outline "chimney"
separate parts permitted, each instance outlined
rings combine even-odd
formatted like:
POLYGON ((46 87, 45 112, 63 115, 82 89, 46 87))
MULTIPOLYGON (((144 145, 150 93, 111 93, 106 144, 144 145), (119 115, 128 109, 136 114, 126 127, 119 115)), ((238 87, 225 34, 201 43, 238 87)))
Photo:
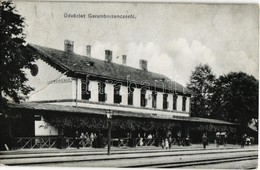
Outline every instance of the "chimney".
POLYGON ((122 64, 125 65, 126 65, 127 57, 127 55, 122 55, 122 64))
POLYGON ((112 51, 110 50, 105 50, 105 61, 108 61, 106 62, 111 63, 112 61, 112 51))
POLYGON ((65 40, 64 43, 64 51, 67 52, 72 52, 73 54, 74 50, 74 41, 69 40, 65 40))
POLYGON ((145 71, 147 71, 147 61, 142 59, 139 61, 140 69, 141 69, 145 71))
POLYGON ((86 55, 87 57, 91 57, 91 47, 92 46, 88 45, 86 47, 86 55))

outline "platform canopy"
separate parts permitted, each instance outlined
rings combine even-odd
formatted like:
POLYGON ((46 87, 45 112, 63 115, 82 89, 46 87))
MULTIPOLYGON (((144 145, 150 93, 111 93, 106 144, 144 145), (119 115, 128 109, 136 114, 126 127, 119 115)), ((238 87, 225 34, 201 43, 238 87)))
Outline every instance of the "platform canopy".
POLYGON ((235 123, 233 123, 221 120, 195 117, 189 117, 173 116, 161 114, 157 114, 151 113, 152 114, 147 113, 137 112, 122 111, 114 110, 102 109, 94 108, 80 107, 70 106, 66 106, 55 104, 40 103, 32 102, 25 102, 27 103, 15 104, 9 104, 10 108, 18 109, 22 109, 40 111, 47 111, 63 113, 80 114, 91 114, 102 115, 106 116, 106 115, 108 111, 112 113, 115 116, 131 117, 138 118, 144 118, 166 120, 171 120, 187 122, 208 123, 223 125, 238 125, 235 123))

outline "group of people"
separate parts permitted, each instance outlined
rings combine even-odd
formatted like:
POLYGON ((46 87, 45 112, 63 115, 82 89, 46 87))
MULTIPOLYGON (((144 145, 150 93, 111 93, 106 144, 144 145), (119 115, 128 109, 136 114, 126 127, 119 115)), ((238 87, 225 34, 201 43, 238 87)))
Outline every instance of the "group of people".
MULTIPOLYGON (((220 147, 219 146, 222 142, 225 147, 227 143, 227 136, 226 132, 220 133, 221 132, 217 132, 216 135, 216 147, 220 147)), ((202 137, 202 141, 203 147, 205 150, 208 143, 208 139, 205 133, 203 133, 202 137)))
MULTIPOLYGON (((78 130, 77 132, 76 130, 74 141, 75 146, 79 149, 80 145, 81 147, 83 146, 84 147, 88 145, 91 146, 95 146, 92 144, 94 144, 98 137, 97 137, 96 133, 90 133, 90 136, 88 132, 79 134, 78 130)), ((170 134, 170 136, 165 138, 161 138, 161 145, 162 149, 171 149, 172 144, 176 141, 179 146, 181 145, 185 146, 183 145, 189 146, 190 144, 190 140, 188 135, 185 139, 181 139, 178 135, 175 141, 173 139, 170 134)), ((225 146, 227 145, 227 135, 225 132, 219 133, 221 132, 217 132, 216 135, 216 147, 220 147, 218 146, 222 144, 225 146)), ((247 136, 247 134, 243 134, 241 140, 241 147, 242 149, 245 145, 245 144, 249 145, 251 141, 250 142, 250 137, 247 136)), ((139 140, 140 138, 139 145, 142 146, 144 145, 144 139, 152 139, 155 137, 151 134, 147 135, 144 135, 145 138, 142 138, 138 133, 139 140)), ((202 139, 203 148, 206 149, 206 147, 208 143, 208 139, 206 134, 204 133, 203 132, 202 139)))
MULTIPOLYGON (((224 145, 225 148, 227 144, 227 133, 225 132, 219 133, 221 132, 217 132, 216 135, 216 147, 220 147, 218 146, 222 144, 224 145)), ((250 145, 251 143, 251 139, 248 135, 247 137, 247 134, 243 134, 241 138, 241 148, 244 148, 245 145, 250 145)), ((202 136, 202 140, 203 148, 206 149, 206 144, 207 146, 208 140, 206 135, 205 132, 202 136)))
POLYGON ((219 133, 221 132, 217 132, 216 135, 216 145, 218 148, 220 144, 223 144, 225 147, 227 144, 227 133, 225 132, 219 133))
MULTIPOLYGON (((162 149, 171 149, 172 144, 175 143, 172 137, 170 135, 168 138, 162 139, 161 143, 162 149)), ((178 145, 179 146, 189 146, 190 144, 190 139, 188 134, 187 137, 183 139, 179 136, 177 136, 176 141, 176 142, 178 145)))
POLYGON ((140 136, 142 135, 138 134, 138 137, 140 141, 139 140, 139 145, 142 146, 144 145, 144 140, 147 139, 152 139, 155 137, 151 134, 150 133, 147 137, 144 133, 144 138, 140 136))
POLYGON ((87 144, 90 144, 88 145, 92 146, 94 141, 95 141, 97 137, 96 133, 91 133, 89 136, 88 132, 84 133, 82 132, 79 136, 79 132, 77 131, 76 130, 75 137, 75 144, 78 149, 79 149, 80 146, 84 146, 83 147, 87 144))
POLYGON ((161 144, 163 150, 164 148, 167 149, 171 149, 172 141, 171 135, 169 138, 162 139, 162 143, 161 144))
POLYGON ((243 134, 241 140, 241 148, 244 148, 245 145, 250 145, 251 143, 251 139, 248 135, 247 137, 247 134, 243 134))

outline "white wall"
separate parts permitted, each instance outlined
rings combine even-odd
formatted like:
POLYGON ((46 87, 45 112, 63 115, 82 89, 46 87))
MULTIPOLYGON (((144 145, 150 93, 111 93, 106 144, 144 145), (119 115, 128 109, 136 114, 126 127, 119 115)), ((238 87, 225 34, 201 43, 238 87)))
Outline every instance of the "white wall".
POLYGON ((41 116, 41 120, 40 121, 36 121, 35 119, 35 136, 49 136, 58 135, 58 129, 52 126, 44 120, 43 116, 41 116))
MULTIPOLYGON (((98 81, 95 81, 91 80, 89 84, 89 88, 91 92, 91 97, 88 101, 98 102, 98 81)), ((106 87, 105 91, 107 94, 107 101, 104 103, 113 104, 114 104, 114 88, 113 84, 109 83, 106 83, 106 87)), ((122 97, 122 102, 119 104, 127 106, 128 104, 128 90, 127 86, 121 86, 120 93, 122 97)), ((138 107, 140 107, 140 95, 141 91, 139 88, 135 88, 134 92, 133 105, 133 106, 138 107)), ((163 109, 163 94, 165 93, 159 92, 157 92, 157 109, 163 109)), ((152 90, 147 90, 146 93, 147 104, 146 107, 148 108, 152 108, 152 90)), ((173 111, 173 94, 168 93, 167 102, 169 103, 168 108, 167 110, 172 111, 173 111)), ((177 102, 177 110, 175 111, 182 111, 182 100, 183 96, 178 95, 177 102)), ((190 111, 190 97, 185 97, 187 98, 186 103, 186 109, 185 113, 190 111)), ((77 84, 81 85, 81 82, 77 84)), ((80 91, 81 87, 79 87, 80 91)), ((75 84, 74 82, 73 85, 75 84)))
POLYGON ((36 76, 32 76, 29 69, 25 69, 26 77, 28 78, 28 82, 26 84, 31 86, 35 88, 35 90, 31 92, 28 96, 29 96, 29 101, 49 100, 66 99, 71 99, 72 97, 72 79, 63 74, 52 67, 42 60, 40 59, 35 61, 35 63, 38 67, 39 68, 38 73, 36 76))
MULTIPOLYGON (((149 109, 144 109, 139 106, 140 107, 124 107, 116 105, 103 104, 99 104, 88 102, 79 102, 78 101, 77 106, 82 107, 100 109, 106 109, 122 111, 127 112, 145 113, 148 114, 157 114, 159 117, 159 115, 172 117, 173 116, 178 116, 189 117, 189 115, 188 113, 169 111, 149 109)), ((75 102, 62 102, 60 103, 49 103, 55 105, 71 106, 75 105, 75 102)))
POLYGON ((167 100, 169 104, 168 105, 168 110, 173 110, 173 94, 168 94, 168 96, 167 100))
POLYGON ((157 95, 157 108, 159 109, 163 109, 163 93, 162 92, 158 92, 157 95))
POLYGON ((187 98, 186 101, 186 112, 190 112, 190 97, 185 97, 187 98))
POLYGON ((90 81, 89 84, 89 89, 91 92, 91 98, 88 100, 93 101, 97 102, 98 100, 98 81, 90 81))
POLYGON ((151 90, 147 90, 146 93, 147 104, 146 107, 151 108, 152 108, 152 91, 151 90))
POLYGON ((74 99, 81 100, 82 98, 82 93, 81 88, 82 84, 81 83, 81 79, 77 78, 78 79, 73 79, 72 82, 72 99, 74 99))
POLYGON ((140 106, 141 92, 141 90, 137 88, 135 90, 134 88, 133 101, 133 106, 141 107, 140 106))
POLYGON ((182 111, 182 96, 179 96, 178 94, 177 103, 177 111, 182 111))
MULTIPOLYGON (((31 92, 29 95, 29 101, 49 100, 70 99, 76 99, 76 88, 77 90, 77 99, 80 100, 81 98, 81 79, 77 79, 68 77, 55 69, 42 60, 40 59, 35 62, 40 70, 36 76, 31 76, 30 70, 26 69, 25 71, 29 80, 27 83, 28 84, 33 87, 35 87, 35 91, 31 92)), ((89 100, 94 102, 98 102, 98 81, 91 80, 89 84, 89 89, 91 92, 91 97, 89 100)), ((105 90, 107 94, 107 99, 106 103, 113 104, 114 102, 114 88, 113 84, 106 83, 106 88, 105 90)), ((122 96, 122 100, 121 105, 127 105, 128 101, 128 91, 127 86, 121 86, 120 93, 122 96)), ((140 89, 135 88, 133 102, 133 106, 140 107, 140 89)), ((163 93, 158 91, 157 98, 157 109, 163 109, 163 93)), ((152 108, 152 90, 147 90, 146 94, 147 104, 146 108, 152 108)), ((177 111, 182 111, 182 96, 178 96, 177 103, 177 111)), ((169 104, 168 110, 172 110, 172 101, 173 99, 172 94, 168 94, 167 100, 169 104)), ((186 112, 190 112, 190 99, 191 98, 187 97, 186 104, 186 112)))
POLYGON ((121 105, 128 105, 128 90, 127 86, 121 86, 120 93, 120 94, 122 97, 121 105))
POLYGON ((105 88, 105 92, 107 95, 107 99, 106 103, 108 103, 113 104, 114 102, 114 88, 113 84, 107 83, 106 84, 105 88))

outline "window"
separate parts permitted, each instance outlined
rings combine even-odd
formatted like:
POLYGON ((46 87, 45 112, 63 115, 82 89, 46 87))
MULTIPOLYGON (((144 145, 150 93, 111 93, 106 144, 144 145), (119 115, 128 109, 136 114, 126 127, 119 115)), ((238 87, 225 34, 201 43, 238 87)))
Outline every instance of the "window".
POLYGON ((155 92, 152 92, 152 107, 155 108, 157 107, 157 92, 153 91, 155 92))
POLYGON ((117 104, 121 103, 122 99, 122 95, 121 97, 120 92, 121 86, 117 85, 114 85, 114 103, 118 103, 117 104))
POLYGON ((128 87, 128 105, 133 105, 133 99, 134 87, 128 87))
POLYGON ((163 94, 163 109, 167 109, 168 107, 168 101, 167 103, 168 94, 163 94))
POLYGON ((186 111, 186 99, 188 99, 184 96, 183 95, 182 102, 182 111, 186 111))
POLYGON ((84 79, 82 79, 81 87, 82 97, 83 100, 89 100, 91 97, 91 92, 89 90, 89 81, 84 79))
POLYGON ((98 96, 98 100, 101 102, 105 102, 107 98, 107 94, 105 92, 105 88, 106 84, 103 82, 99 82, 98 85, 99 86, 98 93, 99 91, 98 96))
POLYGON ((141 101, 140 105, 143 107, 145 107, 147 102, 147 99, 145 98, 146 94, 146 89, 141 88, 141 100, 139 101, 141 101))
POLYGON ((177 99, 178 97, 175 93, 173 96, 173 110, 177 110, 177 99))

